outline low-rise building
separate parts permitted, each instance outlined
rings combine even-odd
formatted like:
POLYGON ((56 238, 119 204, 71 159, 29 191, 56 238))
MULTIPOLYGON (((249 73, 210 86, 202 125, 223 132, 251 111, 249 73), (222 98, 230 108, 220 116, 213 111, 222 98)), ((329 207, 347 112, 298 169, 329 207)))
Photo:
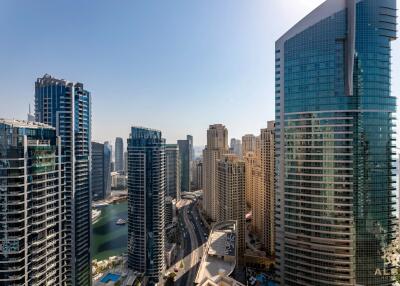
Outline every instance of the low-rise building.
POLYGON ((227 277, 232 274, 237 264, 238 253, 237 240, 237 234, 238 232, 236 220, 229 220, 231 221, 226 221, 215 224, 210 234, 204 250, 204 254, 201 261, 197 275, 196 274, 195 284, 200 285, 213 285, 211 284, 203 284, 217 276, 223 272, 227 277))

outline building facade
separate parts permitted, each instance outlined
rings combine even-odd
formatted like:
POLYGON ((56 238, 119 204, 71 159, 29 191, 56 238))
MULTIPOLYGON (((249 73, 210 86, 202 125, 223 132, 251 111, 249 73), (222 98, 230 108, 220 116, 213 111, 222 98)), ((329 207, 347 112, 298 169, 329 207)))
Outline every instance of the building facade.
POLYGON ((61 156, 61 142, 54 128, 44 124, 22 121, 0 119, 0 223, 1 227, 0 234, 0 285, 23 285, 27 286, 64 285, 68 279, 64 269, 68 263, 65 259, 65 217, 64 172, 61 156))
POLYGON ((243 136, 242 137, 242 154, 243 158, 245 156, 247 152, 255 152, 256 148, 256 137, 252 134, 247 134, 243 136))
POLYGON ((232 138, 230 142, 230 152, 238 156, 242 156, 242 145, 241 140, 233 138, 232 138))
POLYGON ((167 227, 171 225, 174 221, 176 204, 176 200, 171 197, 167 196, 165 198, 165 226, 167 227))
POLYGON ((280 285, 392 285, 393 279, 392 275, 375 275, 377 269, 390 268, 381 257, 386 247, 393 240, 395 192, 392 161, 395 145, 393 118, 396 106, 396 99, 391 93, 391 43, 396 37, 396 0, 351 0, 345 1, 327 0, 294 26, 276 42, 276 183, 276 253, 280 285))
POLYGON ((177 144, 167 144, 165 148, 166 160, 166 177, 165 175, 166 180, 165 185, 166 191, 166 195, 178 201, 180 200, 180 170, 179 149, 177 144))
POLYGON ((180 170, 180 185, 181 192, 189 192, 190 190, 190 177, 191 177, 190 173, 191 161, 193 149, 191 135, 187 135, 188 139, 184 140, 178 140, 177 143, 179 148, 180 170))
POLYGON ((148 278, 150 286, 156 284, 159 280, 165 269, 164 253, 165 233, 165 141, 161 136, 161 131, 137 127, 132 127, 130 136, 128 140, 128 265, 131 270, 138 271, 148 278))
POLYGON ((260 163, 254 152, 246 152, 246 153, 243 157, 244 162, 246 167, 245 172, 246 180, 245 185, 246 183, 245 192, 245 199, 247 207, 250 208, 252 207, 254 194, 258 185, 257 186, 257 182, 253 182, 254 177, 253 176, 253 169, 256 167, 260 167, 260 163))
POLYGON ((203 161, 201 157, 200 159, 193 160, 192 169, 192 189, 195 190, 202 190, 203 186, 203 161))
POLYGON ((245 203, 245 163, 233 154, 227 154, 217 161, 217 180, 218 208, 217 212, 218 216, 218 221, 221 222, 232 220, 236 220, 238 228, 237 239, 237 243, 239 260, 243 257, 245 250, 245 232, 246 228, 245 215, 246 204, 245 203))
POLYGON ((91 285, 91 168, 91 96, 89 91, 85 90, 82 83, 75 83, 54 78, 47 74, 35 82, 35 121, 50 125, 56 128, 57 135, 61 138, 63 160, 65 171, 65 188, 64 192, 67 218, 65 222, 66 234, 66 259, 69 261, 65 267, 69 283, 80 286, 91 285))
POLYGON ((115 141, 115 171, 119 172, 123 172, 124 170, 124 156, 123 158, 124 152, 124 148, 123 139, 119 137, 117 137, 115 141))
POLYGON ((203 210, 205 213, 211 220, 216 221, 217 219, 218 198, 216 186, 217 160, 221 158, 222 155, 228 153, 228 131, 224 125, 220 124, 216 124, 214 125, 210 125, 207 131, 207 143, 206 147, 203 151, 203 210))
POLYGON ((111 150, 108 145, 96 142, 92 142, 92 165, 91 178, 92 182, 91 186, 92 192, 92 197, 93 201, 106 199, 110 195, 111 191, 111 150))
POLYGON ((274 219, 275 211, 275 126, 274 121, 269 121, 266 129, 261 129, 260 141, 261 149, 259 169, 255 171, 261 171, 261 186, 255 189, 259 190, 254 193, 252 208, 254 229, 255 229, 265 249, 266 253, 269 257, 273 257, 275 252, 275 217, 274 219))

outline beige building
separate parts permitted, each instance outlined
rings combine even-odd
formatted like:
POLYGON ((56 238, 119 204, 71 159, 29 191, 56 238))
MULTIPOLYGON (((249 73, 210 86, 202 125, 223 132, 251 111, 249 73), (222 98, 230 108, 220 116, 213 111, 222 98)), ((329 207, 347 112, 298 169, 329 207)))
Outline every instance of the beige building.
POLYGON ((217 163, 217 188, 219 207, 217 212, 219 221, 237 220, 238 229, 238 252, 239 258, 243 257, 245 250, 245 208, 246 210, 245 201, 245 162, 236 155, 232 154, 225 154, 217 163))
POLYGON ((218 220, 217 219, 217 203, 216 176, 217 170, 216 168, 217 160, 221 158, 222 155, 228 153, 228 131, 224 125, 220 124, 216 124, 214 125, 210 125, 207 131, 207 145, 203 152, 203 170, 202 168, 203 176, 203 188, 204 192, 203 201, 203 208, 207 216, 214 221, 218 220))
POLYGON ((256 137, 252 134, 247 134, 243 136, 242 137, 242 154, 243 158, 245 156, 247 152, 255 152, 256 146, 256 137))
POLYGON ((246 204, 249 208, 250 207, 252 206, 253 198, 253 187, 254 189, 253 182, 253 170, 254 166, 259 165, 256 156, 254 152, 247 152, 243 158, 243 159, 245 163, 245 178, 246 176, 245 185, 245 198, 246 204))
POLYGON ((275 164, 275 150, 274 146, 275 134, 275 125, 274 121, 269 121, 267 128, 261 129, 260 142, 260 165, 253 166, 252 174, 253 176, 253 189, 252 214, 253 212, 252 226, 253 230, 257 233, 263 244, 266 250, 267 255, 273 256, 274 252, 274 235, 274 214, 275 198, 274 194, 275 164))

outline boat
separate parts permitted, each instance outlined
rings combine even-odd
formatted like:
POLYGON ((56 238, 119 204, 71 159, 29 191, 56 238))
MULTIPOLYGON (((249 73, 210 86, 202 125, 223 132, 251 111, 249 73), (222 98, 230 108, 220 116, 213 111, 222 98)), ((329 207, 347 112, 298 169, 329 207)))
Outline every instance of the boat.
POLYGON ((96 209, 92 209, 92 224, 95 224, 99 219, 101 215, 101 210, 96 209))
POLYGON ((125 225, 126 224, 126 220, 119 218, 116 222, 117 225, 125 225))
POLYGON ((109 205, 107 202, 93 202, 92 205, 93 208, 101 208, 105 207, 109 205))

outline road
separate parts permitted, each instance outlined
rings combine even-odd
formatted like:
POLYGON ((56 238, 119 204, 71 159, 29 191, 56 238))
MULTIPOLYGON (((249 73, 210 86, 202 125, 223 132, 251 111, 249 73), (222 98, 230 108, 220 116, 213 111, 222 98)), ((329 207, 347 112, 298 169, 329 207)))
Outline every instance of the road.
POLYGON ((207 240, 208 232, 207 228, 203 226, 203 224, 199 215, 195 200, 184 199, 186 200, 181 200, 178 217, 178 226, 180 231, 182 244, 180 249, 178 250, 177 261, 167 272, 174 272, 174 270, 178 269, 177 275, 175 279, 175 285, 182 286, 192 285, 196 275, 201 258, 203 254, 203 246, 207 240))

